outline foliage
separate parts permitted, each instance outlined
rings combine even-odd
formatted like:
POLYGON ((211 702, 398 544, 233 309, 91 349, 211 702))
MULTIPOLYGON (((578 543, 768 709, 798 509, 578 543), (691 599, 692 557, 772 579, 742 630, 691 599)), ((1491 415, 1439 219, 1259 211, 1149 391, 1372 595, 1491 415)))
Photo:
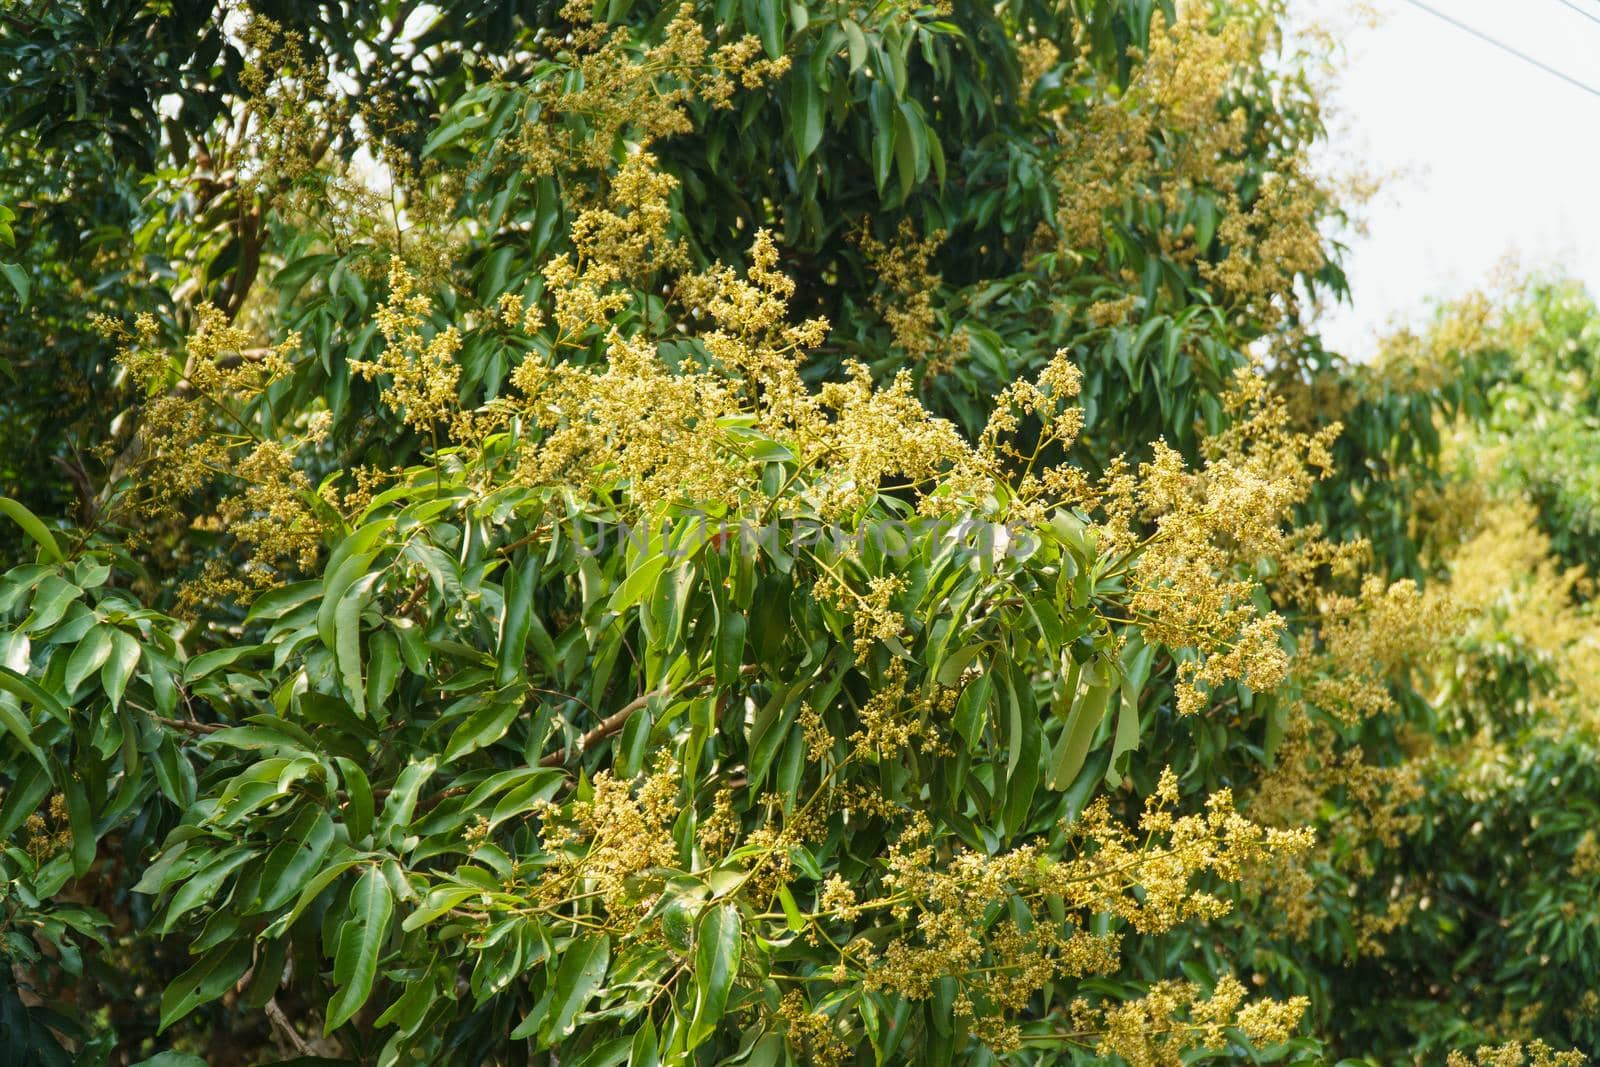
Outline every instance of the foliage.
POLYGON ((741 2, 179 6, 42 4, 6 17, 4 201, 16 206, 16 321, 0 341, 20 383, 0 411, 7 435, 0 600, 0 904, 4 1038, 26 1063, 240 1063, 1321 1062, 1343 1056, 1574 1064, 1599 1040, 1582 994, 1593 967, 1593 634, 1582 574, 1586 408, 1587 305, 1565 289, 1533 289, 1500 326, 1402 339, 1371 369, 1326 353, 1304 322, 1303 301, 1340 292, 1333 189, 1305 161, 1322 128, 1308 57, 1284 41, 1276 4, 1013 0, 998 6, 741 2), (1559 421, 1561 449, 1541 448, 1520 421, 1533 408, 1559 421))

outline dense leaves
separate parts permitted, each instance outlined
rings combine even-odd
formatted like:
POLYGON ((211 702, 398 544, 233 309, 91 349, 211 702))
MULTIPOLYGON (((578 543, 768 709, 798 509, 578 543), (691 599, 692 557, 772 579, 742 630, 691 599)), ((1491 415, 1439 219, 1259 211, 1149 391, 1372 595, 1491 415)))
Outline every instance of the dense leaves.
POLYGON ((1570 1063, 1543 1045, 1595 1047, 1592 653, 1586 579, 1561 565, 1590 562, 1588 304, 1559 286, 1518 295, 1501 322, 1470 306, 1363 367, 1324 351, 1302 319, 1304 297, 1341 294, 1331 189, 1304 162, 1321 129, 1308 59, 1284 41, 1275 5, 1012 0, 998 4, 588 3, 26 5, 4 17, 3 300, 0 496, 0 1039, 18 1063, 572 1064, 1393 1062, 1510 1041, 1497 1062, 1570 1063), (1557 447, 1523 429, 1530 410, 1560 429, 1557 447))

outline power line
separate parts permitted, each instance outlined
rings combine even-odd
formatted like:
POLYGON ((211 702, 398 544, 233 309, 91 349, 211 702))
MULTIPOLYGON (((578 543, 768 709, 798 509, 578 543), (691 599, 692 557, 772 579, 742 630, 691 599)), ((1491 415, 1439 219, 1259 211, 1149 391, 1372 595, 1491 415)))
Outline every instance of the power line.
POLYGON ((1419 0, 1404 0, 1409 4, 1444 21, 1478 39, 1555 77, 1599 99, 1600 89, 1579 80, 1552 66, 1518 49, 1419 0))
POLYGON ((1591 11, 1581 7, 1571 0, 1557 0, 1557 2, 1568 8, 1583 17, 1600 25, 1600 16, 1591 11))

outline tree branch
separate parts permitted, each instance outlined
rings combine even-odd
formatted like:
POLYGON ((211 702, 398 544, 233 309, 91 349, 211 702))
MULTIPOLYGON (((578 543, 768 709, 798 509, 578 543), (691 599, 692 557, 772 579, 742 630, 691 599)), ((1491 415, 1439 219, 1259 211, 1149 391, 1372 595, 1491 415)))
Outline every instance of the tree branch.
MULTIPOLYGON (((541 767, 563 767, 570 757, 582 754, 620 731, 634 714, 645 707, 655 698, 670 695, 677 690, 670 686, 664 686, 639 696, 602 721, 583 736, 572 750, 555 752, 544 757, 540 762, 541 767)), ((714 676, 707 676, 686 684, 681 689, 687 689, 714 683, 714 676)))

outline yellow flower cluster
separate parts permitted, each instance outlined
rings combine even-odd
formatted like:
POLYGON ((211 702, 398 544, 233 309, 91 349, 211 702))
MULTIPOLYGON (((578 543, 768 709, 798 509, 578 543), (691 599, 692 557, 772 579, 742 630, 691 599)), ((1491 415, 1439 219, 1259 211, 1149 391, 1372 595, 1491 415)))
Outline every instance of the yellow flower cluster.
POLYGON ((138 439, 117 456, 117 476, 125 480, 117 503, 149 528, 189 521, 195 496, 226 487, 208 521, 247 550, 242 567, 212 560, 199 578, 181 590, 181 604, 191 608, 207 600, 246 597, 283 579, 284 574, 312 568, 321 548, 322 524, 314 508, 314 491, 304 473, 294 466, 294 437, 287 443, 264 435, 251 412, 252 406, 287 368, 287 355, 301 343, 296 335, 272 349, 253 346, 251 334, 213 305, 200 305, 181 362, 163 348, 154 319, 142 315, 132 329, 112 320, 99 320, 99 329, 118 342, 117 364, 143 401, 138 407, 138 439))
POLYGON ((1231 883, 1256 866, 1303 853, 1311 844, 1310 832, 1264 829, 1236 813, 1228 790, 1212 795, 1203 814, 1176 816, 1177 780, 1169 769, 1149 801, 1137 832, 1114 819, 1104 797, 1092 804, 1077 823, 1062 829, 1076 855, 1061 859, 1032 843, 994 856, 964 849, 941 861, 926 817, 914 812, 888 854, 882 897, 846 903, 836 899, 831 910, 842 919, 886 909, 908 929, 879 948, 859 939, 844 948, 844 962, 861 969, 866 986, 921 1000, 932 995, 935 982, 953 976, 959 983, 958 1012, 974 1020, 974 1030, 999 1051, 1013 1046, 1020 1036, 1006 1020, 1021 1010, 1038 991, 1057 979, 1115 972, 1120 962, 1118 935, 1090 932, 1089 917, 1109 914, 1139 933, 1160 933, 1192 919, 1206 920, 1228 913, 1230 901, 1193 884, 1204 872, 1231 883), (995 907, 1008 903, 1037 909, 1027 925, 993 920, 995 907), (1065 908, 1065 925, 1051 908, 1065 908))
MULTIPOLYGON (((1571 711, 1575 719, 1600 728, 1600 718, 1591 713, 1600 701, 1600 629, 1584 594, 1588 577, 1583 567, 1561 567, 1547 535, 1538 528, 1536 508, 1525 500, 1494 501, 1476 513, 1475 529, 1464 530, 1461 543, 1444 551, 1451 597, 1469 617, 1464 636, 1469 641, 1512 640, 1529 656, 1552 666, 1557 685, 1529 694, 1529 711, 1571 711)), ((1465 675, 1452 681, 1456 689, 1469 691, 1480 682, 1484 666, 1470 661, 1455 668, 1465 675)))
POLYGON ((1183 1067, 1196 1051, 1224 1052, 1229 1046, 1228 1029, 1239 1029, 1258 1049, 1288 1040, 1310 1003, 1304 996, 1281 1001, 1264 998, 1246 1002, 1247 990, 1234 976, 1223 976, 1208 996, 1195 983, 1175 981, 1157 982, 1144 997, 1101 1008, 1079 999, 1071 1008, 1077 1039, 1094 1034, 1094 1051, 1101 1057, 1119 1057, 1131 1067, 1183 1067))
POLYGON ((1332 470, 1328 447, 1340 428, 1336 424, 1310 435, 1293 431, 1284 401, 1269 392, 1261 374, 1247 368, 1240 372, 1227 402, 1236 421, 1206 442, 1206 463, 1192 471, 1176 451, 1158 442, 1151 461, 1137 468, 1114 462, 1096 490, 1092 501, 1106 516, 1101 535, 1110 554, 1126 558, 1131 613, 1150 639, 1200 654, 1179 664, 1178 708, 1191 715, 1205 706, 1205 689, 1238 679, 1257 691, 1272 691, 1287 679, 1291 660, 1281 644, 1283 618, 1254 604, 1258 569, 1265 560, 1287 577, 1302 576, 1331 561, 1348 565, 1348 554, 1319 542, 1313 529, 1293 529, 1292 510, 1307 498, 1317 478, 1332 470), (1155 529, 1140 538, 1147 523, 1155 529))
POLYGON ((382 394, 383 402, 402 416, 405 424, 424 436, 434 437, 442 426, 463 437, 468 433, 458 395, 460 368, 457 358, 461 345, 461 335, 454 325, 429 333, 426 318, 431 307, 430 300, 415 291, 415 280, 398 258, 391 262, 389 299, 378 309, 376 319, 387 346, 375 361, 351 361, 351 373, 370 380, 383 376, 387 381, 382 394))
POLYGON ((65 799, 61 794, 53 794, 44 813, 36 811, 25 819, 19 829, 19 844, 21 849, 37 867, 71 846, 72 834, 65 799))
POLYGON ((852 1048, 835 1031, 833 1020, 825 1013, 812 1010, 801 993, 795 989, 784 996, 775 1015, 792 1048, 806 1055, 805 1062, 815 1064, 819 1067, 837 1067, 847 1061, 852 1048))
POLYGON ((1529 1043, 1511 1042, 1498 1046, 1479 1047, 1472 1056, 1459 1052, 1451 1052, 1447 1059, 1448 1067, 1582 1067, 1589 1062, 1589 1058, 1577 1050, 1557 1051, 1538 1039, 1529 1043))
POLYGON ((1411 668, 1430 661, 1441 645, 1457 628, 1459 621, 1457 603, 1435 592, 1425 593, 1410 579, 1390 583, 1370 574, 1364 580, 1358 597, 1330 594, 1319 604, 1321 654, 1305 658, 1300 672, 1306 700, 1348 726, 1394 709, 1394 703, 1389 686, 1411 668))
MULTIPOLYGON (((399 120, 394 94, 382 92, 355 101, 344 96, 303 34, 262 15, 252 14, 241 35, 246 58, 239 78, 248 91, 227 161, 237 173, 240 190, 255 199, 247 210, 240 209, 246 225, 257 232, 267 211, 310 220, 338 254, 366 252, 351 259, 356 271, 380 279, 390 257, 400 257, 432 286, 445 278, 464 235, 455 211, 460 191, 460 176, 429 161, 418 168, 401 145, 416 134, 415 122, 399 120), (352 163, 349 152, 338 150, 339 131, 362 130, 365 164, 352 163)), ((260 234, 247 232, 244 246, 249 254, 260 234)))
POLYGON ((930 374, 947 371, 967 348, 963 338, 946 330, 941 323, 933 299, 942 283, 941 275, 929 272, 929 261, 947 237, 944 231, 935 231, 925 239, 918 240, 914 224, 907 218, 892 243, 879 241, 869 233, 863 234, 860 245, 870 264, 877 272, 883 291, 874 292, 873 305, 890 329, 894 345, 930 374))
POLYGON ((592 796, 573 802, 565 816, 553 804, 543 807, 543 845, 555 859, 554 865, 541 873, 533 888, 542 902, 552 906, 573 895, 598 897, 614 919, 640 914, 649 902, 632 879, 643 871, 675 865, 678 851, 670 830, 679 813, 680 774, 665 753, 638 786, 602 770, 591 781, 592 796))
POLYGON ((690 3, 681 5, 659 43, 640 50, 624 26, 614 31, 607 24, 593 22, 588 0, 569 0, 561 14, 575 29, 558 47, 577 56, 576 71, 556 93, 540 94, 537 118, 523 127, 513 144, 530 174, 558 174, 580 167, 603 171, 611 166, 624 131, 640 146, 693 129, 687 107, 698 99, 717 107, 729 107, 737 84, 754 89, 788 70, 789 57, 763 58, 759 39, 747 36, 712 49, 690 3))
MULTIPOLYGON (((1170 218, 1181 215, 1186 196, 1199 193, 1209 198, 1220 217, 1216 232, 1227 253, 1219 263, 1203 265, 1203 273, 1229 296, 1265 315, 1292 304, 1294 277, 1320 268, 1326 260, 1317 221, 1330 195, 1294 157, 1278 160, 1270 177, 1246 204, 1240 200, 1250 133, 1241 86, 1269 61, 1267 53, 1274 44, 1272 5, 1261 5, 1253 15, 1234 10, 1218 19, 1218 4, 1200 2, 1181 5, 1173 21, 1158 10, 1151 19, 1148 50, 1138 55, 1127 87, 1101 86, 1098 101, 1084 117, 1064 112, 1057 117, 1068 152, 1055 178, 1059 191, 1057 226, 1064 241, 1075 251, 1093 255, 1101 249, 1107 214, 1138 195, 1158 200, 1170 218)), ((1192 223, 1176 233, 1158 233, 1164 252, 1183 263, 1199 255, 1192 223)))

